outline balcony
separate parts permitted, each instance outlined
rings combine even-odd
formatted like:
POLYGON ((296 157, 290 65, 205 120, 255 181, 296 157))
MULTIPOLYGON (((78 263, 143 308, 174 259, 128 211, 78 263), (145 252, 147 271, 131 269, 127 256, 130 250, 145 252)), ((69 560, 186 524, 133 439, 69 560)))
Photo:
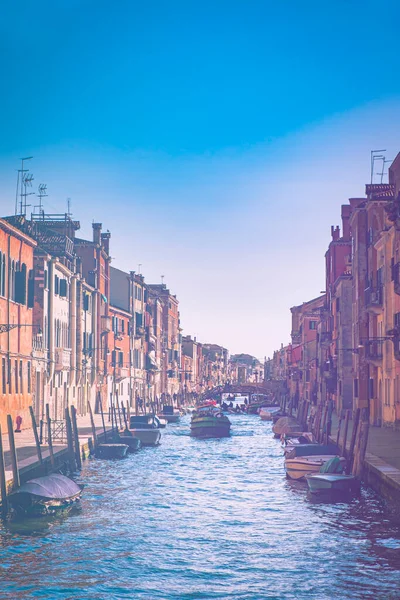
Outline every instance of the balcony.
POLYGON ((296 330, 294 330, 291 332, 292 344, 300 344, 301 342, 301 332, 296 330))
POLYGON ((102 333, 108 333, 112 331, 112 320, 110 316, 102 315, 101 318, 101 323, 102 333))
POLYGON ((142 326, 136 326, 135 334, 135 338, 144 338, 146 333, 146 331, 144 327, 142 326))
POLYGON ((328 332, 326 331, 320 333, 320 339, 319 339, 321 346, 325 346, 323 347, 329 346, 332 341, 332 332, 328 332))
POLYGON ((364 342, 365 350, 365 357, 367 361, 378 366, 381 362, 383 357, 383 345, 385 340, 381 338, 372 338, 364 342))
POLYGON ((38 352, 44 352, 45 348, 45 346, 44 339, 42 334, 37 334, 33 336, 32 341, 32 347, 33 351, 38 352))
POLYGON ((116 381, 120 381, 129 377, 129 368, 121 366, 119 366, 119 365, 115 367, 115 370, 113 370, 113 375, 115 372, 115 379, 116 381))
POLYGON ((55 348, 55 371, 69 370, 71 366, 71 349, 67 348, 55 348))
POLYGON ((382 285, 378 287, 370 287, 365 290, 365 305, 368 311, 374 314, 378 314, 382 311, 383 303, 383 290, 382 285))

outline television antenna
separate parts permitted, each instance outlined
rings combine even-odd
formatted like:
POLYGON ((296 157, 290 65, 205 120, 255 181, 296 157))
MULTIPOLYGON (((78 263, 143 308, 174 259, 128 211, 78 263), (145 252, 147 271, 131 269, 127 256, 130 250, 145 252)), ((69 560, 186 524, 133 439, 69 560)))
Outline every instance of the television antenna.
POLYGON ((15 204, 15 215, 19 214, 18 213, 18 196, 20 196, 20 214, 26 214, 26 207, 27 209, 26 199, 27 195, 33 194, 33 192, 27 193, 27 187, 31 187, 33 179, 34 179, 32 174, 29 174, 29 169, 25 169, 25 162, 34 158, 31 156, 27 157, 21 158, 21 167, 22 168, 18 169, 17 176, 16 197, 15 204), (25 213, 23 212, 25 209, 25 213))
POLYGON ((372 150, 371 153, 371 175, 370 173, 371 178, 370 183, 373 184, 374 173, 375 161, 378 160, 385 160, 385 156, 380 153, 385 152, 386 152, 385 148, 380 150, 372 150))
POLYGON ((34 207, 34 211, 37 207, 39 210, 39 214, 41 214, 44 212, 43 209, 42 200, 43 198, 48 196, 47 191, 47 184, 39 184, 38 189, 37 195, 39 199, 39 204, 35 206, 34 207))
POLYGON ((382 160, 382 172, 376 174, 379 175, 381 178, 380 182, 382 185, 383 181, 383 177, 388 173, 386 172, 385 174, 385 164, 387 163, 391 163, 392 161, 392 159, 388 159, 384 158, 382 160))

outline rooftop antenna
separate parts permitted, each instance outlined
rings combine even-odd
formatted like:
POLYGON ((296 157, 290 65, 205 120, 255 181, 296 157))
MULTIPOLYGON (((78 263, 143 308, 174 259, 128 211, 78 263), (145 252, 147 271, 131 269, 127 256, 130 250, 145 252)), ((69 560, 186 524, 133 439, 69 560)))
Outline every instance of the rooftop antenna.
POLYGON ((164 277, 166 276, 162 275, 161 276, 161 283, 163 286, 164 282, 164 277))
POLYGON ((44 211, 43 210, 42 200, 43 198, 48 196, 47 191, 47 185, 45 184, 39 184, 38 189, 37 195, 39 199, 39 204, 35 206, 34 207, 34 213, 36 208, 40 209, 38 210, 40 216, 44 211))
POLYGON ((381 173, 377 173, 378 176, 379 174, 381 178, 380 182, 382 185, 383 181, 383 177, 388 173, 386 172, 385 174, 385 164, 387 163, 391 163, 392 161, 392 159, 388 159, 384 158, 382 160, 382 171, 381 173))
MULTIPOLYGON (((30 156, 31 157, 25 157, 20 159, 21 161, 21 167, 18 171, 17 178, 16 197, 15 204, 15 215, 19 214, 18 213, 18 195, 20 195, 20 214, 22 214, 24 203, 24 177, 28 170, 24 168, 24 162, 32 159, 34 157, 30 156)), ((25 205, 26 203, 26 195, 25 197, 25 205)), ((25 186, 25 193, 26 191, 26 184, 25 186)), ((32 182, 33 175, 31 180, 32 182)))
POLYGON ((71 212, 71 198, 67 198, 67 216, 70 217, 71 217, 72 213, 71 212))
POLYGON ((378 153, 386 152, 385 148, 380 150, 371 150, 371 179, 370 183, 373 184, 374 168, 374 163, 376 159, 384 159, 385 157, 378 153))

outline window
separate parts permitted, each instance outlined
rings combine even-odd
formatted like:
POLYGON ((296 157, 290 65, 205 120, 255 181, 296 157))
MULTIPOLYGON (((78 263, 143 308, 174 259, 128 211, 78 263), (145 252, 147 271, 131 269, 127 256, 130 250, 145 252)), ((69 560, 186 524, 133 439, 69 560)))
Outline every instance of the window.
POLYGON ((6 359, 4 358, 2 358, 2 393, 5 394, 7 393, 6 382, 7 382, 6 371, 6 359))
POLYGON ((21 268, 15 272, 15 285, 14 298, 15 302, 26 305, 27 281, 26 265, 22 264, 21 268))
POLYGON ((44 289, 47 289, 48 287, 48 273, 47 269, 44 269, 44 289))
POLYGON ((124 319, 121 319, 121 332, 124 333, 125 331, 125 323, 124 319))
POLYGON ((89 311, 89 298, 90 298, 89 294, 84 294, 83 297, 83 306, 85 311, 89 311))
POLYGON ((135 315, 136 319, 136 327, 142 327, 143 321, 143 315, 141 313, 137 313, 136 311, 135 315))
POLYGON ((309 329, 312 330, 316 330, 317 326, 317 321, 313 320, 309 321, 309 329))
POLYGON ((19 377, 18 364, 18 360, 15 360, 15 391, 18 395, 19 389, 19 377))
POLYGON ((64 297, 67 298, 68 291, 67 280, 65 279, 60 279, 59 284, 59 293, 60 297, 64 297))
POLYGON ((122 367, 123 367, 123 365, 124 357, 123 352, 119 352, 119 366, 122 367))
POLYGON ((359 391, 358 388, 358 379, 354 379, 354 397, 358 398, 359 391))
POLYGON ((30 395, 31 391, 31 364, 29 360, 27 364, 28 370, 27 368, 28 373, 27 382, 28 390, 27 390, 30 395))
POLYGON ((12 392, 12 380, 11 365, 11 361, 12 360, 8 359, 7 364, 7 376, 9 391, 10 395, 12 392))
POLYGON ((28 279, 28 308, 33 308, 34 306, 34 271, 30 269, 28 279))
POLYGON ((111 354, 111 360, 113 368, 115 365, 116 367, 116 352, 114 349, 111 354))
POLYGON ((340 312, 340 299, 338 296, 336 299, 336 311, 337 313, 340 312))
POLYGON ((20 387, 20 393, 23 394, 23 364, 22 360, 20 360, 19 369, 20 387))
POLYGON ((56 274, 54 280, 54 292, 55 294, 59 294, 59 278, 56 274))
POLYGON ((369 398, 372 399, 374 398, 374 380, 375 379, 371 378, 369 380, 369 398))

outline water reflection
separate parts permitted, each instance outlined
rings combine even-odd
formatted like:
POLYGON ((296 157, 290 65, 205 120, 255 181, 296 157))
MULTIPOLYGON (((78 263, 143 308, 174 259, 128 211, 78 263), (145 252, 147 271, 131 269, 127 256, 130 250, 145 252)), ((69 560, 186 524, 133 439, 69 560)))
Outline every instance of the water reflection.
POLYGON ((188 435, 189 417, 163 431, 162 445, 157 448, 147 448, 121 462, 90 461, 85 464, 80 480, 87 484, 82 499, 82 512, 65 518, 25 525, 9 524, 0 528, 0 560, 1 598, 96 598, 181 599, 198 598, 265 599, 326 599, 397 598, 400 581, 400 538, 398 526, 375 495, 366 491, 349 502, 330 503, 310 501, 305 484, 285 479, 281 446, 271 435, 270 425, 254 417, 232 416, 233 438, 213 441, 195 440, 188 435))

